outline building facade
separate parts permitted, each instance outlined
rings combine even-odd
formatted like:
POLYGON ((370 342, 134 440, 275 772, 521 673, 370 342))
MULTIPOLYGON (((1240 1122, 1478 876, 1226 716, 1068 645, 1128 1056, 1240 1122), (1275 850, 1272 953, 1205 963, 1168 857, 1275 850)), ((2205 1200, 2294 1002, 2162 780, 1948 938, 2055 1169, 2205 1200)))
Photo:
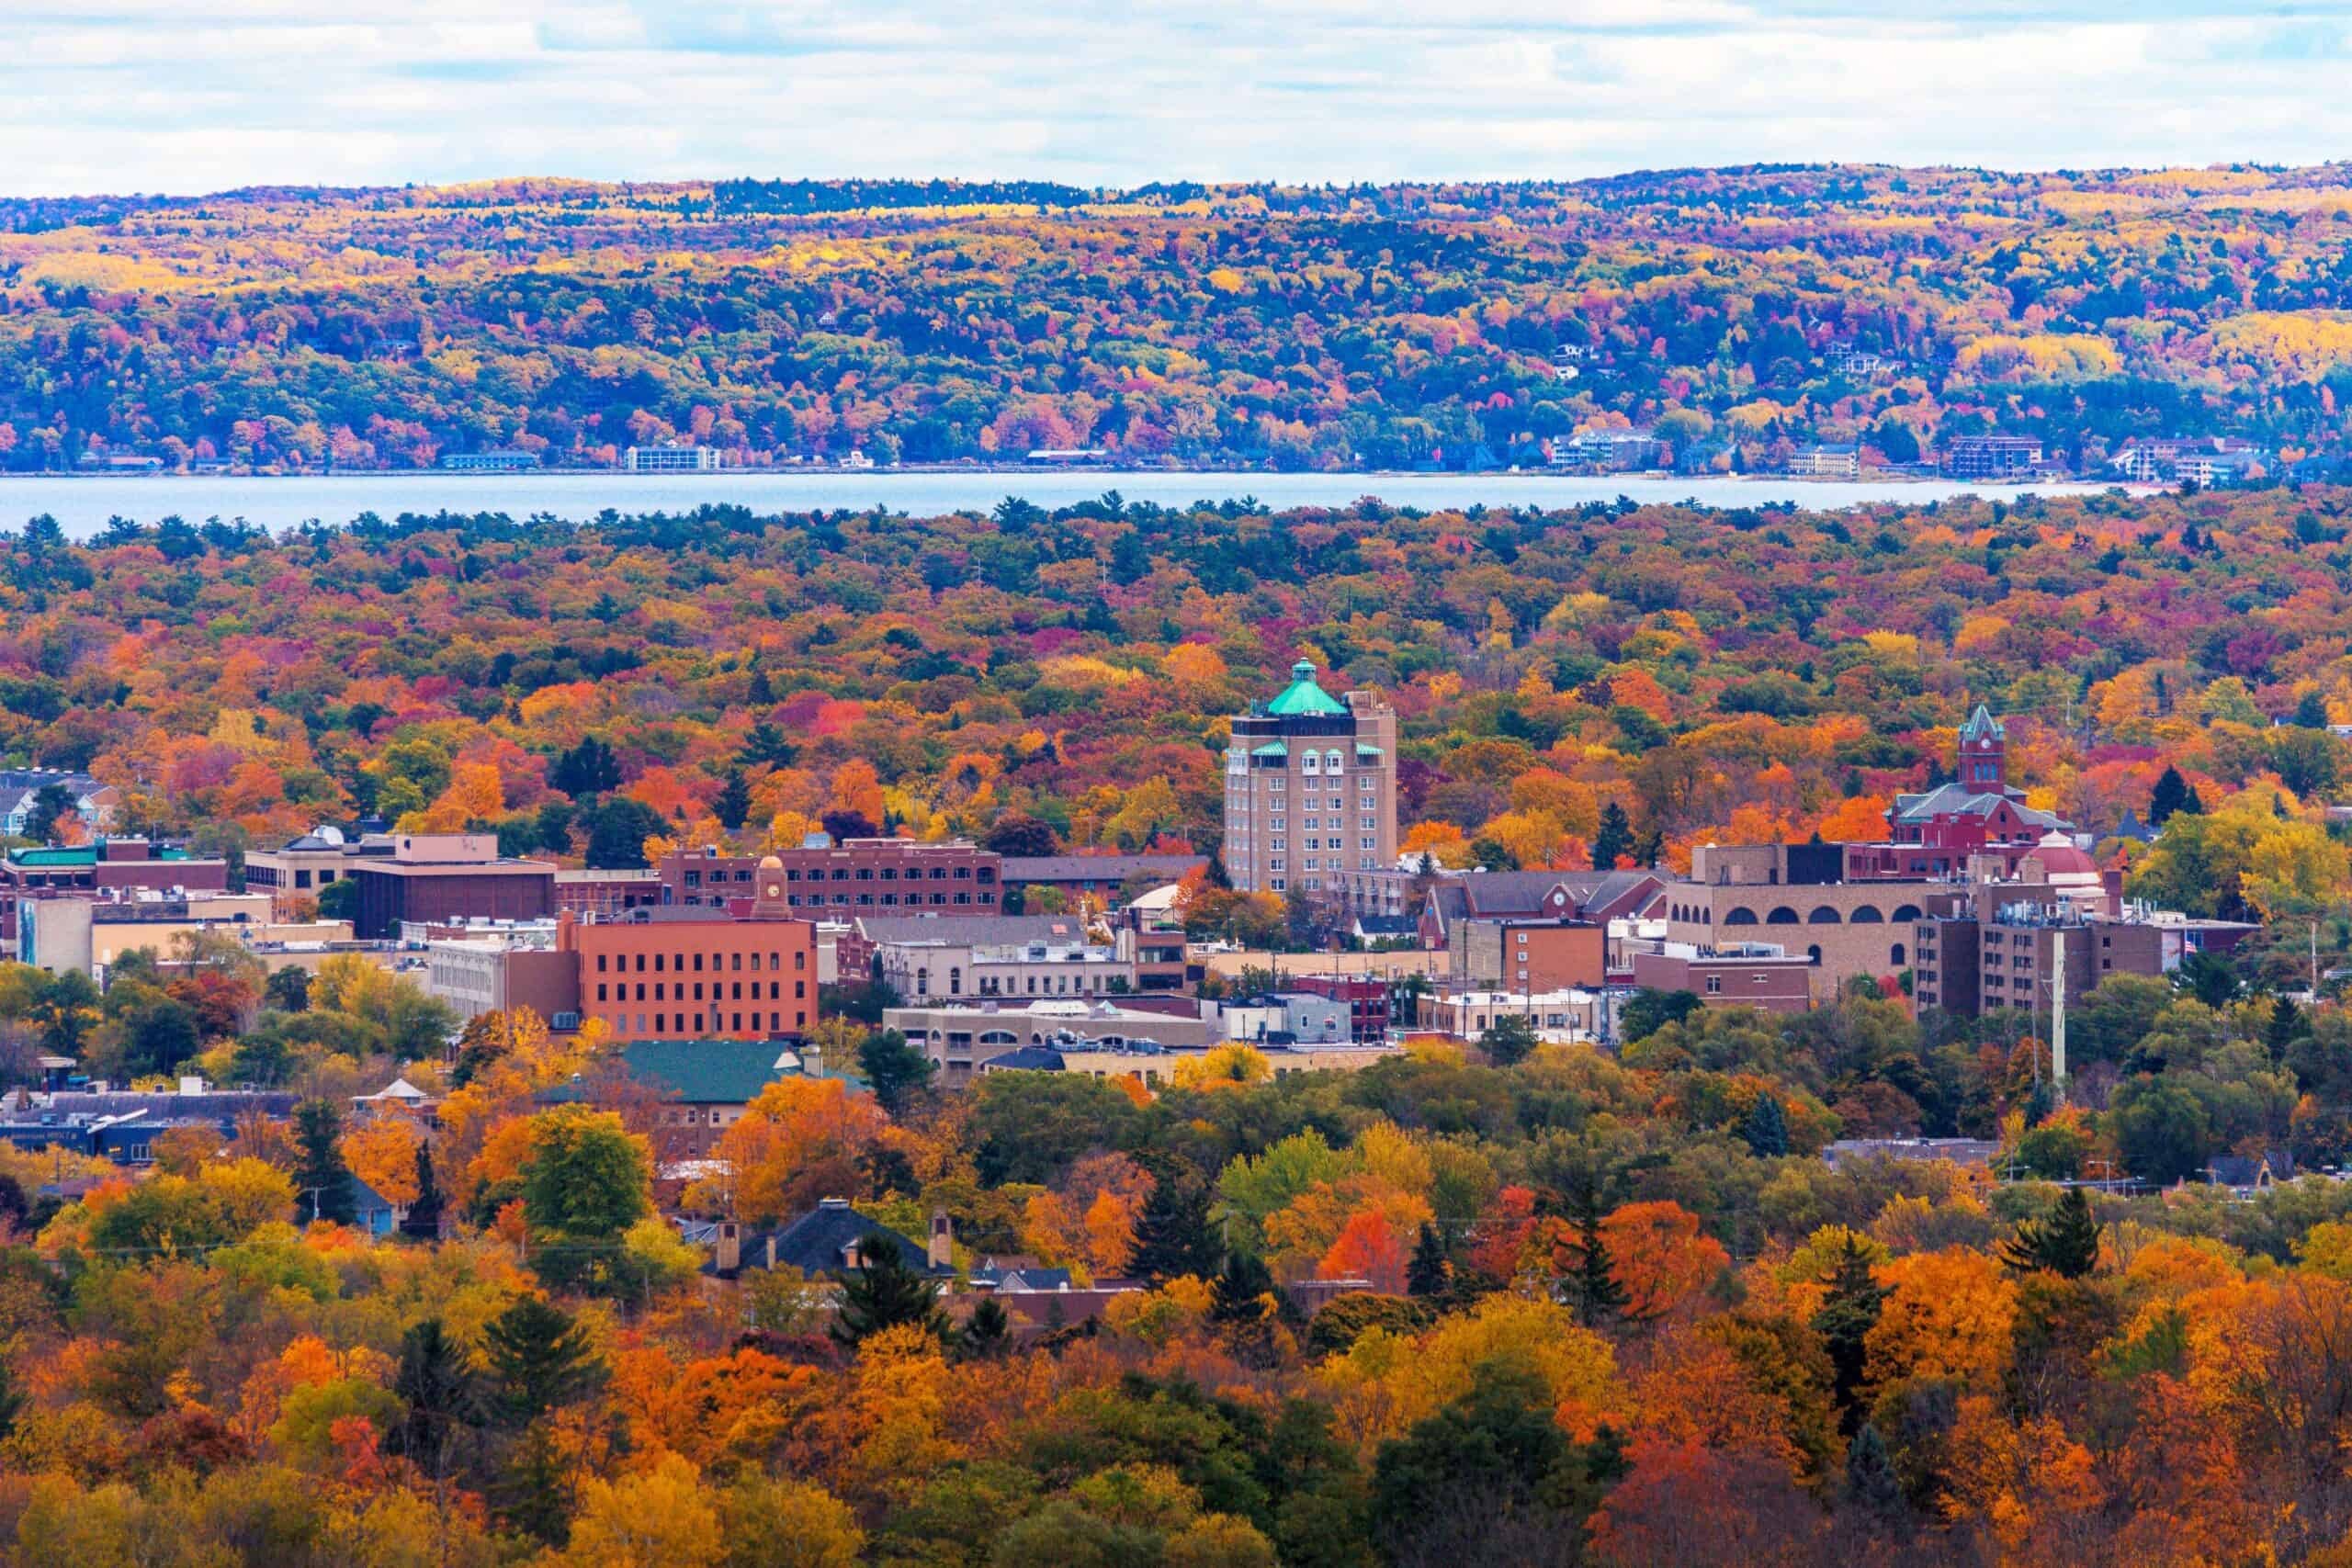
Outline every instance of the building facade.
POLYGON ((322 825, 276 849, 248 851, 243 873, 247 888, 272 895, 281 914, 289 913, 298 902, 315 899, 320 890, 346 878, 361 860, 390 859, 395 845, 390 835, 370 834, 353 840, 336 827, 322 825))
POLYGON ((1453 984, 1474 988, 1526 991, 1549 991, 1577 987, 1598 987, 1606 981, 1606 928, 1599 923, 1571 919, 1498 917, 1466 919, 1456 924, 1451 943, 1453 984))
POLYGON ((1180 881, 1206 863, 1206 856, 1193 854, 1102 854, 1005 858, 1001 864, 1001 880, 1007 887, 1059 889, 1073 904, 1080 897, 1101 903, 1107 910, 1119 908, 1129 885, 1163 886, 1180 881))
POLYGON ((1226 771, 1224 858, 1234 887, 1250 893, 1321 892, 1329 876, 1394 865, 1396 856, 1396 719, 1393 711, 1364 692, 1350 693, 1344 702, 1331 697, 1317 684, 1312 666, 1304 660, 1293 667, 1293 682, 1273 700, 1233 719, 1226 771))
POLYGON ((1956 436, 1944 445, 1942 469, 1950 477, 1965 479, 2021 480, 2031 478, 2044 467, 2044 446, 2038 438, 2005 435, 1956 436))
POLYGON ((719 453, 714 448, 685 445, 664 445, 650 446, 630 446, 624 451, 622 465, 625 471, 635 473, 669 472, 713 472, 719 468, 719 453))
POLYGON ((139 891, 173 897, 223 892, 227 887, 228 865, 223 859, 196 857, 184 848, 135 838, 109 838, 74 848, 14 848, 0 857, 0 949, 12 949, 17 942, 19 910, 27 902, 40 899, 125 897, 139 891))
POLYGON ((741 920, 716 910, 638 910, 610 921, 584 923, 560 917, 558 950, 575 955, 582 1019, 600 1019, 619 1041, 691 1037, 774 1039, 801 1036, 818 1019, 819 970, 813 925, 786 909, 780 866, 763 866, 755 911, 741 920))
MULTIPOLYGON (((773 853, 783 873, 786 908, 808 912, 807 918, 852 919, 859 915, 928 910, 985 915, 998 910, 1001 894, 1000 856, 967 841, 926 842, 892 837, 808 844, 773 853)), ((757 861, 749 855, 730 855, 706 848, 666 854, 657 869, 664 906, 721 908, 746 905, 754 897, 757 861)))

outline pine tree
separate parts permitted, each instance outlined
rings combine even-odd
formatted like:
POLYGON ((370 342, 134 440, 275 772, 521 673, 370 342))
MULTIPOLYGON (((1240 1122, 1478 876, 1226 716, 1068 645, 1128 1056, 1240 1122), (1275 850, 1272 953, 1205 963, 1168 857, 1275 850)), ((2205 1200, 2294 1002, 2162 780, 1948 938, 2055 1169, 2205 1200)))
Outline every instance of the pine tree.
POLYGON ((1875 1427, 1865 1424, 1856 1433, 1849 1448, 1846 1464, 1845 1487, 1847 1500, 1855 1506, 1881 1513, 1892 1513, 1903 1503, 1901 1484, 1885 1445, 1875 1427))
POLYGON ((480 1414, 477 1383, 461 1347, 447 1336, 440 1319, 433 1317, 413 1326, 405 1332, 392 1392, 408 1406, 406 1414, 391 1434, 394 1450, 431 1470, 442 1460, 457 1426, 472 1423, 480 1414))
POLYGON ((2152 790, 2148 814, 2149 826, 2161 829, 2171 817, 2187 809, 2191 791, 2177 767, 2167 765, 2152 790))
POLYGON ((1577 1319, 1587 1328, 1599 1328, 1623 1312, 1626 1304, 1626 1294, 1614 1278, 1613 1261, 1600 1233, 1600 1209, 1597 1195, 1588 1186, 1579 1201, 1577 1217, 1579 1258, 1577 1273, 1567 1283, 1577 1319))
POLYGON ((1877 1324, 1888 1290, 1876 1281, 1870 1249, 1856 1237, 1847 1236, 1832 1273, 1824 1304, 1813 1318, 1813 1327, 1821 1335, 1833 1369, 1833 1392, 1841 1414, 1841 1430, 1852 1434, 1862 1416, 1860 1399, 1865 1384, 1866 1337, 1877 1324))
POLYGON ((522 1297, 487 1325, 484 1354, 494 1388, 497 1412, 509 1426, 521 1428, 586 1394, 602 1381, 604 1369, 594 1357, 587 1333, 571 1315, 540 1296, 522 1297))
POLYGON ((1227 1255, 1224 1267, 1216 1277, 1210 1318, 1216 1323, 1228 1324, 1254 1321, 1263 1317, 1266 1299, 1271 1294, 1280 1301, 1280 1292, 1267 1264, 1255 1255, 1236 1251, 1227 1255))
POLYGON ((1635 847, 1628 817, 1622 806, 1612 800, 1603 807, 1592 845, 1593 868, 1597 871, 1614 870, 1619 858, 1632 854, 1635 847))
POLYGON ((2275 999, 2270 1018, 2266 1030, 2266 1043, 2274 1064, 2281 1063, 2297 1041, 2312 1032, 2312 1025, 2290 998, 2280 996, 2275 999))
POLYGON ((1444 1247, 1442 1235, 1434 1224, 1425 1222, 1420 1227, 1407 1275, 1408 1292, 1414 1297, 1433 1297, 1444 1294, 1452 1283, 1452 1265, 1444 1247))
POLYGON ((764 669, 754 668, 747 690, 747 702, 752 706, 763 706, 772 705, 775 699, 772 683, 764 669))
POLYGON ((741 768, 729 769, 721 790, 712 804, 712 813, 722 825, 731 832, 741 829, 750 814, 751 798, 746 778, 741 768))
POLYGON ((867 1235, 858 1248, 862 1267, 838 1274, 842 1292, 842 1303, 828 1331, 836 1343, 853 1349, 869 1337, 888 1329, 910 1325, 922 1326, 944 1341, 950 1334, 934 1281, 908 1265, 895 1238, 877 1233, 867 1235))
POLYGON ((1743 1135, 1751 1153, 1760 1158, 1782 1157, 1788 1154, 1788 1136, 1785 1114, 1778 1098, 1769 1093, 1759 1097, 1746 1122, 1743 1135))
POLYGON ((2049 1270, 2067 1279, 2083 1278, 2097 1268, 2101 1231, 2084 1188, 2068 1188, 2048 1218, 2021 1222, 2014 1237, 2002 1247, 2002 1261, 2021 1271, 2049 1270))
POLYGON ((961 1341, 964 1353, 975 1359, 990 1359, 1003 1349, 1010 1337, 1010 1321, 1005 1307, 992 1296, 982 1299, 975 1307, 964 1328, 961 1341))
POLYGON ((322 1099, 305 1101, 296 1111, 296 1134, 299 1155, 295 1176, 299 1216, 348 1224, 356 1218, 356 1191, 354 1179, 340 1152, 341 1120, 333 1104, 322 1099))
POLYGON ((418 1185, 418 1196, 411 1204, 401 1224, 401 1233, 413 1238, 430 1240, 438 1239, 443 1200, 437 1185, 429 1144, 420 1141, 415 1153, 415 1168, 418 1185))
POLYGON ((1211 1196, 1205 1185, 1187 1169, 1160 1177, 1148 1198, 1135 1225, 1136 1246, 1130 1267, 1132 1273, 1157 1285, 1171 1279, 1188 1275, 1206 1280, 1217 1275, 1223 1248, 1210 1223, 1211 1196))

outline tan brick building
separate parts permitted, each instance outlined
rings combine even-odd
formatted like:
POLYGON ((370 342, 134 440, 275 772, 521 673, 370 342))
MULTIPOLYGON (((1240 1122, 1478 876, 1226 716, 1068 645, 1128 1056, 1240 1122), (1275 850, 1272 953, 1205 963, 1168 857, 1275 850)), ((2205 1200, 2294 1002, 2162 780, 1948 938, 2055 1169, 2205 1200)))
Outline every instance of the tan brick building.
POLYGON ((1303 660, 1293 667, 1293 682, 1276 698, 1232 719, 1226 777, 1224 863, 1235 888, 1253 892, 1320 892, 1342 872, 1373 870, 1394 865, 1396 856, 1396 722, 1395 713, 1366 692, 1351 692, 1342 703, 1318 686, 1311 665, 1303 660))

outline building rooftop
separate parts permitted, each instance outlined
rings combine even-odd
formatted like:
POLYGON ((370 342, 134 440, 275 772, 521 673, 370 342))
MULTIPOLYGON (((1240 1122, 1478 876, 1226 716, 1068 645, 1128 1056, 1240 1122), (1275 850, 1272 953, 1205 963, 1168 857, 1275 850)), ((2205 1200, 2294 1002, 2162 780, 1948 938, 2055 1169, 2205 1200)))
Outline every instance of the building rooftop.
MULTIPOLYGON (((622 1045, 617 1057, 622 1071, 636 1083, 689 1104, 748 1104, 769 1084, 798 1074, 801 1064, 798 1054, 776 1043, 722 1039, 640 1040, 622 1045)), ((578 1078, 549 1090, 543 1098, 556 1103, 586 1099, 589 1086, 583 1079, 578 1078)))
POLYGON ((1293 682, 1266 705, 1266 713, 1272 716, 1342 716, 1349 712, 1346 705, 1324 692, 1315 679, 1313 664, 1302 659, 1292 667, 1293 682))

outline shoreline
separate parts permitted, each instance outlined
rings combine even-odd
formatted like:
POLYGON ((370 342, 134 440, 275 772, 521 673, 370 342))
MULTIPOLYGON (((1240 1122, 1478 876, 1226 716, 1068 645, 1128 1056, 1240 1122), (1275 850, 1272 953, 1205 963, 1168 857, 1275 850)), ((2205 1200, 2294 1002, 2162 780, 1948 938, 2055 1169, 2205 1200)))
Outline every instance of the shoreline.
POLYGON ((0 473, 0 485, 102 482, 238 483, 441 480, 466 483, 590 479, 655 483, 721 483, 746 479, 848 482, 865 479, 995 477, 1171 480, 1190 477, 1228 480, 1403 479, 1419 483, 1542 480, 1585 484, 1615 480, 1654 485, 1685 482, 1706 485, 1924 487, 2070 491, 2120 491, 2134 494, 2165 493, 2169 486, 2074 477, 1963 479, 1916 472, 1868 474, 1851 478, 1806 474, 1681 474, 1659 470, 1575 474, 1547 468, 1475 470, 1360 469, 1104 468, 1057 466, 900 466, 852 468, 808 466, 795 468, 737 468, 696 472, 560 468, 469 470, 398 468, 274 472, 96 471, 0 473))

